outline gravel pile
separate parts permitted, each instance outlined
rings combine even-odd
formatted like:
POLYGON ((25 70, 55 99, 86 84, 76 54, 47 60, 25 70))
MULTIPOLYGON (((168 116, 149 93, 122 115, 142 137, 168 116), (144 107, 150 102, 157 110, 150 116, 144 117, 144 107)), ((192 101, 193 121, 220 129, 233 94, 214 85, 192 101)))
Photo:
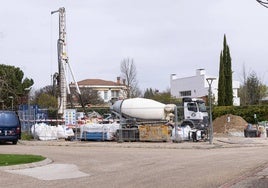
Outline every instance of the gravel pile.
POLYGON ((213 127, 214 133, 222 134, 237 135, 241 136, 241 133, 243 133, 245 126, 248 124, 242 117, 230 114, 229 114, 216 118, 213 122, 213 127))

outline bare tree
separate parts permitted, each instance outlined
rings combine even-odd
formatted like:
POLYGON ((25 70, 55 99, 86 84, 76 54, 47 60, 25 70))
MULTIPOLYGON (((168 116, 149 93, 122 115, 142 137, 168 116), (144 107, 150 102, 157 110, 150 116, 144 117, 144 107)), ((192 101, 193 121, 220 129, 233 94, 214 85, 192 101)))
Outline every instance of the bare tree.
POLYGON ((138 89, 137 73, 135 64, 133 59, 125 58, 127 59, 123 59, 122 63, 121 61, 121 67, 120 65, 121 71, 121 75, 122 77, 125 81, 125 83, 128 89, 127 90, 127 96, 128 98, 140 96, 141 94, 141 92, 139 88, 138 89))
POLYGON ((241 105, 247 105, 248 101, 248 97, 247 94, 248 96, 247 81, 247 76, 245 64, 243 64, 242 75, 243 76, 242 81, 242 85, 240 86, 238 94, 240 98, 241 105))
MULTIPOLYGON (((90 88, 83 88, 79 89, 81 90, 81 96, 84 104, 89 105, 89 104, 94 105, 104 104, 104 102, 102 98, 100 96, 97 90, 94 90, 90 88)), ((76 91, 76 94, 73 90, 73 92, 77 99, 79 98, 79 95, 76 91)))
POLYGON ((268 0, 256 0, 256 1, 265 7, 268 8, 268 0))

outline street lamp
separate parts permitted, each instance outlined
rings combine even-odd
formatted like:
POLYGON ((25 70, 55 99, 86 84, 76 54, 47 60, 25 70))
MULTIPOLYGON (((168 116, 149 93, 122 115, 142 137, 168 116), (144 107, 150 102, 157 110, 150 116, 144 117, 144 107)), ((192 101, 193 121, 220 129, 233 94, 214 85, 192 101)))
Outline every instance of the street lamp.
POLYGON ((177 144, 179 142, 178 127, 178 109, 176 108, 178 108, 176 104, 174 109, 175 121, 175 140, 174 140, 177 144))
POLYGON ((213 132, 212 117, 212 95, 211 97, 212 93, 211 87, 212 83, 216 78, 206 78, 207 81, 209 86, 209 104, 210 112, 209 110, 210 116, 209 114, 210 118, 209 133, 209 143, 212 144, 213 140, 213 132))
POLYGON ((23 89, 29 93, 27 93, 28 95, 28 101, 27 99, 28 103, 27 105, 28 111, 28 119, 27 117, 28 122, 27 127, 28 125, 29 130, 28 130, 30 133, 30 127, 29 129, 30 126, 29 127, 30 123, 30 93, 31 87, 30 87, 23 89))
POLYGON ((13 112, 13 96, 9 96, 9 97, 11 100, 11 108, 13 112))

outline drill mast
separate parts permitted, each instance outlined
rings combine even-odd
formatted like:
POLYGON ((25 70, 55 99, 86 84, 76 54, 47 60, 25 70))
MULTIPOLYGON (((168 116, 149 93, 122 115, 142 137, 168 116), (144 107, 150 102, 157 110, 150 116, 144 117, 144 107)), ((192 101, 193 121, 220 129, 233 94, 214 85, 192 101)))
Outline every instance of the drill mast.
MULTIPOLYGON (((77 93, 78 91, 79 96, 81 96, 81 93, 77 83, 74 78, 74 76, 69 63, 68 60, 66 44, 67 40, 66 39, 66 16, 65 9, 66 8, 62 7, 55 11, 52 11, 51 14, 58 13, 59 13, 59 38, 57 42, 58 63, 58 73, 54 74, 56 75, 57 84, 58 88, 57 87, 58 99, 58 114, 62 116, 67 107, 67 91, 69 95, 70 93, 70 89, 68 85, 67 84, 67 73, 66 71, 68 67, 70 71, 76 87, 77 93)), ((81 104, 83 108, 83 104, 81 100, 81 104)))

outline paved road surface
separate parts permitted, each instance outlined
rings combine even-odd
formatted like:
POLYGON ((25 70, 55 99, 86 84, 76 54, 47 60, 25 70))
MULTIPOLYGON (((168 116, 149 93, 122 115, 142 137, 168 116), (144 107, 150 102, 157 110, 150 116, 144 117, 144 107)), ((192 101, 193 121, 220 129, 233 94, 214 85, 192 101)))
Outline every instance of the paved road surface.
POLYGON ((131 188, 144 188, 193 187, 202 187, 206 188, 213 187, 244 187, 254 185, 253 187, 260 187, 267 184, 266 173, 268 176, 268 140, 261 138, 216 138, 212 146, 207 142, 192 143, 194 142, 174 143, 142 143, 138 142, 128 143, 104 142, 66 142, 61 140, 57 141, 28 141, 21 142, 17 145, 0 145, 0 149, 1 153, 34 154, 42 155, 54 161, 46 165, 23 169, 0 169, 0 185, 7 188, 16 187, 25 187, 30 188, 35 187, 71 187, 118 188, 122 187, 131 188))

